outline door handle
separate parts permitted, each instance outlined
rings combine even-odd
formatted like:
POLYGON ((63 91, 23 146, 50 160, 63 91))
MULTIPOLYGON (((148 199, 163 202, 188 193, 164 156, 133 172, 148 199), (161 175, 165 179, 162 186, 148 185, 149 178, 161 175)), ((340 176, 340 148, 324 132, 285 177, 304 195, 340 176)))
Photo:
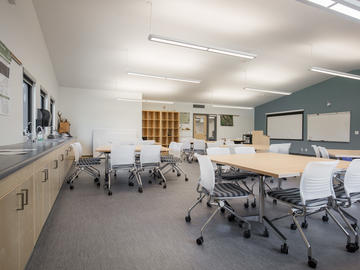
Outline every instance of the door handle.
POLYGON ((46 182, 48 179, 48 169, 44 169, 42 172, 44 173, 44 180, 41 182, 46 182))
POLYGON ((21 198, 21 208, 18 208, 15 210, 20 211, 24 210, 24 193, 20 192, 22 193, 18 193, 15 195, 19 196, 20 194, 21 198))
POLYGON ((25 192, 25 200, 24 205, 28 205, 29 201, 28 203, 28 189, 23 189, 20 191, 25 192))
POLYGON ((58 167, 58 160, 54 160, 55 164, 54 170, 55 169, 59 168, 58 167))

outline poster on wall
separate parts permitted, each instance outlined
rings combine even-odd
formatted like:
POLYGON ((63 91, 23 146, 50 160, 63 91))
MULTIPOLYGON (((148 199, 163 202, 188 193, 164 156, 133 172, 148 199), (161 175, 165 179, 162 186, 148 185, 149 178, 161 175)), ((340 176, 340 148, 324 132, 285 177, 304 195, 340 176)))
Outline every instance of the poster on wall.
POLYGON ((9 80, 10 70, 11 54, 9 49, 0 41, 0 115, 8 115, 9 113, 9 103, 10 99, 9 94, 9 80))
POLYGON ((233 115, 220 115, 220 122, 221 126, 233 126, 233 115))

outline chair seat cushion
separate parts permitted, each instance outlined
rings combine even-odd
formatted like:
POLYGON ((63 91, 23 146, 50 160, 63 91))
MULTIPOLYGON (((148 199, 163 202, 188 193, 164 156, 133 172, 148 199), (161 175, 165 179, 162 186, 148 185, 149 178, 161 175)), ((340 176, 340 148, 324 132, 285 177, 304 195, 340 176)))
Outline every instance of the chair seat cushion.
POLYGON ((101 162, 99 158, 80 158, 79 160, 79 164, 84 166, 97 165, 101 164, 101 162))
POLYGON ((161 162, 168 163, 176 163, 181 162, 181 159, 177 157, 170 155, 162 155, 161 158, 161 162))
POLYGON ((241 197, 245 197, 249 196, 249 192, 240 187, 238 184, 232 183, 216 183, 214 189, 212 196, 214 197, 221 198, 226 198, 241 197))
MULTIPOLYGON (((290 189, 285 189, 269 191, 267 194, 271 197, 284 202, 297 206, 304 206, 301 200, 300 192, 299 188, 288 188, 290 189)), ((328 203, 328 199, 326 198, 322 198, 324 199, 320 199, 308 201, 306 206, 311 207, 326 205, 328 203)))
POLYGON ((254 177, 254 174, 252 173, 243 172, 233 171, 229 170, 231 171, 226 172, 222 172, 221 177, 222 178, 226 180, 238 180, 245 179, 249 177, 254 177))

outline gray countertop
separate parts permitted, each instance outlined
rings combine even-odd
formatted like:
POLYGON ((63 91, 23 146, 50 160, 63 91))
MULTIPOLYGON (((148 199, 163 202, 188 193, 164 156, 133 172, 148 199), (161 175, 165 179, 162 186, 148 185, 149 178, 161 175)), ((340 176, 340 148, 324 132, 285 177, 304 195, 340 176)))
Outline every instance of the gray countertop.
POLYGON ((38 159, 43 156, 53 151, 73 138, 61 138, 59 139, 51 139, 33 143, 29 142, 22 143, 10 145, 0 146, 0 177, 0 181, 7 176, 13 173, 38 159), (11 149, 23 150, 27 152, 25 154, 7 155, 2 155, 1 151, 5 151, 11 149))

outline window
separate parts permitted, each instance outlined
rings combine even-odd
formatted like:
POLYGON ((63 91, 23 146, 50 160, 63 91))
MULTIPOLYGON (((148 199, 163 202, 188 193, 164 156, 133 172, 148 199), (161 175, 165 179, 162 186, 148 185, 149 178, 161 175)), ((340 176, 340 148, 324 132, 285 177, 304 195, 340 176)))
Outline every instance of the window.
POLYGON ((33 81, 29 79, 26 75, 24 75, 23 80, 23 130, 29 133, 31 133, 32 129, 32 125, 33 111, 32 106, 33 102, 32 98, 33 88, 33 81))
POLYGON ((50 105, 51 121, 51 127, 56 128, 54 127, 55 117, 55 103, 54 99, 51 98, 50 101, 50 105))
POLYGON ((42 109, 46 109, 46 102, 47 94, 42 90, 40 90, 40 108, 42 109))

